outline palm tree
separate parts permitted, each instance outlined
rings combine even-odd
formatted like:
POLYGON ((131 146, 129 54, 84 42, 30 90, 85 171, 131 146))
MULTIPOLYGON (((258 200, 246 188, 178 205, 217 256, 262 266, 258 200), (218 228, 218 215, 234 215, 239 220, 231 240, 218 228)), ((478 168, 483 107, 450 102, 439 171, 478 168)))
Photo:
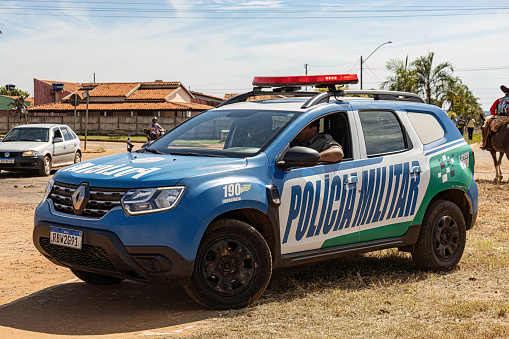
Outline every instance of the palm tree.
POLYGON ((448 62, 444 62, 433 68, 433 64, 434 52, 430 52, 427 56, 418 57, 411 65, 416 73, 416 85, 419 93, 422 93, 425 97, 427 103, 433 103, 438 100, 441 90, 447 83, 451 81, 453 68, 452 64, 448 62))
POLYGON ((394 73, 394 75, 387 78, 387 80, 382 83, 380 88, 395 91, 413 92, 417 92, 416 81, 416 75, 414 70, 410 68, 408 61, 408 54, 405 60, 391 59, 386 65, 386 69, 394 73))

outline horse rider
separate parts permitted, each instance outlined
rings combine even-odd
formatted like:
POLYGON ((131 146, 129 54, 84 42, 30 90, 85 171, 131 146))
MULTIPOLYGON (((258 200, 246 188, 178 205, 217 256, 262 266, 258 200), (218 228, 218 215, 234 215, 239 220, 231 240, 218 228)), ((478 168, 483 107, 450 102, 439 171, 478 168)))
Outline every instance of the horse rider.
POLYGON ((487 118, 482 128, 483 141, 482 144, 482 150, 487 148, 488 137, 490 133, 491 120, 498 115, 503 116, 508 115, 509 111, 509 90, 506 86, 502 85, 500 87, 504 94, 504 97, 498 98, 493 104, 490 109, 490 114, 491 112, 492 117, 487 118))

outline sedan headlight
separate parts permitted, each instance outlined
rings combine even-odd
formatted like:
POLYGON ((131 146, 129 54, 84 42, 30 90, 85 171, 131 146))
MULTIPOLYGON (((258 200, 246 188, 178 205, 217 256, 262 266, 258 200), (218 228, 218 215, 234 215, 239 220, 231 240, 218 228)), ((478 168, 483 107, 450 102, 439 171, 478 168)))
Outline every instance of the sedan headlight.
POLYGON ((54 184, 54 180, 52 179, 50 179, 48 183, 44 193, 42 202, 44 202, 49 196, 53 188, 54 184))
POLYGON ((152 213, 171 209, 176 205, 182 196, 185 190, 185 186, 174 186, 176 187, 153 188, 133 189, 128 191, 124 196, 122 200, 122 205, 125 212, 129 215, 152 213))
POLYGON ((36 156, 38 155, 38 152, 36 151, 24 151, 22 155, 23 157, 27 157, 36 156))

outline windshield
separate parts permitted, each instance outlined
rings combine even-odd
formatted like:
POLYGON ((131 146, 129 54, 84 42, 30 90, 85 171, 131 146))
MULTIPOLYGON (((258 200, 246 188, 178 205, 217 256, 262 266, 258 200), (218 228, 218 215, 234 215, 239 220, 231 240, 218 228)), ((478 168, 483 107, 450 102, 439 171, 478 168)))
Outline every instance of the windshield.
POLYGON ((298 113, 294 112, 280 111, 234 110, 213 110, 202 113, 180 125, 148 147, 147 151, 178 155, 233 157, 242 157, 251 156, 266 148, 290 122, 294 120, 298 113))
POLYGON ((21 141, 42 142, 48 142, 48 128, 14 128, 8 133, 2 141, 4 142, 13 141, 21 141))

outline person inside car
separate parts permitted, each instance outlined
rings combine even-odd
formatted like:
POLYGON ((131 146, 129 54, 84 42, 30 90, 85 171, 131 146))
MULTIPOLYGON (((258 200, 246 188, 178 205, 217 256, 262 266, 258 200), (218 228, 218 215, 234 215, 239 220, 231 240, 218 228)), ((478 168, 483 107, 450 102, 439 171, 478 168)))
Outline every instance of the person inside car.
POLYGON ((317 120, 305 127, 294 139, 290 144, 290 147, 301 146, 311 148, 319 152, 320 154, 320 162, 336 162, 342 159, 344 155, 341 145, 333 139, 332 135, 318 132, 319 128, 319 121, 317 120))

